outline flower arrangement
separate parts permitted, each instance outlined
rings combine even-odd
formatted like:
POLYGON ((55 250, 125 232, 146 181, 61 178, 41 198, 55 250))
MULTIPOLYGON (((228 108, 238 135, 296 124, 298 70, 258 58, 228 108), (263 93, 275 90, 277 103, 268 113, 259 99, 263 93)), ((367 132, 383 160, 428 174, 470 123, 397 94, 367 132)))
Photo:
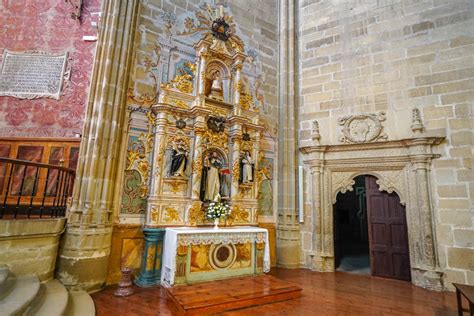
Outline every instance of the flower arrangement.
POLYGON ((218 219, 222 217, 230 215, 231 211, 230 207, 227 204, 219 202, 211 202, 208 207, 205 215, 207 219, 218 219))

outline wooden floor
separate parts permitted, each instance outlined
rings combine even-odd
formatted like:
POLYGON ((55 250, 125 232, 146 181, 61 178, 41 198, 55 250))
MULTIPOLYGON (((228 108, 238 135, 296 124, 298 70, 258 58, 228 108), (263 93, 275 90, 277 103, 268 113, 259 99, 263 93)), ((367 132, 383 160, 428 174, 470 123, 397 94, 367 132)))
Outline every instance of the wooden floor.
MULTIPOLYGON (((225 312, 220 315, 457 315, 455 294, 450 292, 435 292, 416 287, 408 282, 356 275, 341 272, 331 273, 319 273, 304 269, 275 269, 270 273, 280 279, 296 283, 304 289, 300 298, 269 304, 225 312)), ((92 295, 96 305, 97 315, 128 315, 171 315, 175 314, 172 301, 168 297, 165 289, 158 287, 149 289, 135 288, 135 295, 125 298, 117 298, 112 295, 116 286, 112 286, 92 295)))

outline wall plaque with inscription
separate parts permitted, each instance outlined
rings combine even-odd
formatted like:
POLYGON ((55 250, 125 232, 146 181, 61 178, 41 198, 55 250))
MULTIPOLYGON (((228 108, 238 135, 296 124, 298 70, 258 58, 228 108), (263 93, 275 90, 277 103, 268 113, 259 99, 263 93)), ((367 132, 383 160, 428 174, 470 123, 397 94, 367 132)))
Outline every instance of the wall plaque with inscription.
POLYGON ((0 75, 0 96, 11 96, 26 99, 31 99, 43 97, 49 97, 59 100, 66 67, 67 53, 59 54, 52 54, 44 52, 13 52, 4 50, 0 75))

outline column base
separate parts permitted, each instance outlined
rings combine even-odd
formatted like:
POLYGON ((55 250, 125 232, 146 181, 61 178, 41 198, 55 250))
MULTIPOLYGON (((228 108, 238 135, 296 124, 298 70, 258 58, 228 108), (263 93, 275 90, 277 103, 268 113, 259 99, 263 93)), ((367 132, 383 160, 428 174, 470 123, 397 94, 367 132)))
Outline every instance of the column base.
POLYGON ((442 272, 434 270, 427 270, 415 268, 412 268, 412 282, 414 285, 422 287, 429 290, 438 291, 443 291, 444 289, 442 278, 443 274, 442 272))
POLYGON ((75 227, 69 226, 62 241, 60 253, 58 257, 56 276, 69 290, 85 290, 92 293, 105 287, 107 275, 111 241, 112 227, 95 228, 87 227, 88 228, 75 227))
POLYGON ((140 273, 139 274, 134 283, 138 286, 143 287, 151 287, 161 284, 162 255, 163 251, 163 242, 166 229, 145 227, 143 231, 145 242, 140 273))
POLYGON ((319 253, 320 254, 315 254, 311 255, 311 264, 310 268, 312 271, 325 272, 334 272, 335 270, 334 264, 335 266, 334 258, 333 256, 323 255, 319 253))

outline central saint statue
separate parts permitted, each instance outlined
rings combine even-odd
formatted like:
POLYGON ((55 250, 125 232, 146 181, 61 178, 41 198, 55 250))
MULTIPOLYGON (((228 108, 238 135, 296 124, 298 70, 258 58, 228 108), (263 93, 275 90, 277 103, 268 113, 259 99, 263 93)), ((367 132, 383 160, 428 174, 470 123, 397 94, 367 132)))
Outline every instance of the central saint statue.
POLYGON ((204 162, 204 170, 202 180, 204 183, 203 201, 219 202, 221 198, 220 192, 221 188, 220 177, 220 170, 222 169, 223 165, 222 161, 219 158, 217 152, 213 152, 207 156, 204 162))
POLYGON ((219 101, 223 101, 223 85, 221 75, 219 70, 216 70, 213 75, 213 78, 211 86, 211 90, 209 96, 211 98, 219 101))

